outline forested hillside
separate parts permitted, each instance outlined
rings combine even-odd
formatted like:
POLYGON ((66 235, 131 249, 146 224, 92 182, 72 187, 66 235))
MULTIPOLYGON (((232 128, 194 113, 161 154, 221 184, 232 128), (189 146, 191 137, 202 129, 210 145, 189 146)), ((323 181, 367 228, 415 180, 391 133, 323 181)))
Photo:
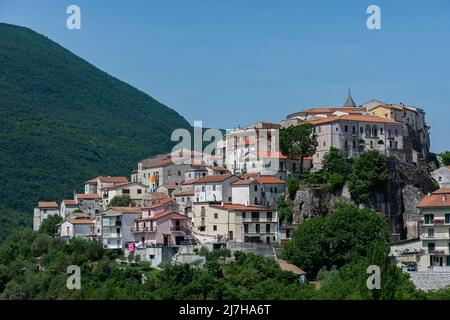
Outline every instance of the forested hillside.
POLYGON ((45 37, 29 29, 0 23, 0 170, 2 178, 0 189, 0 240, 5 237, 9 225, 13 226, 24 219, 26 213, 25 223, 31 224, 32 208, 38 200, 52 199, 59 200, 72 194, 75 188, 79 190, 85 180, 100 175, 128 175, 139 159, 171 150, 170 134, 176 128, 190 128, 189 123, 176 112, 144 93, 102 71, 45 37))

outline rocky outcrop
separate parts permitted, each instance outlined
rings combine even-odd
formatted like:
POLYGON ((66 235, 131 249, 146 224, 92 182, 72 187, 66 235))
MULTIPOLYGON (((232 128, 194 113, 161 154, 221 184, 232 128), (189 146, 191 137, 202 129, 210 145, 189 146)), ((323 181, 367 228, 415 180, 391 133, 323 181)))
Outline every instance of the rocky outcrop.
MULTIPOLYGON (((417 237, 417 231, 416 222, 418 213, 416 206, 420 199, 428 193, 436 190, 438 186, 429 173, 433 169, 422 166, 420 168, 413 164, 407 163, 394 156, 389 158, 387 164, 390 175, 387 187, 385 192, 376 193, 367 206, 385 215, 393 241, 401 239, 413 238, 417 237)), ((351 197, 347 185, 333 195, 321 186, 302 186, 297 192, 294 200, 293 217, 293 223, 302 223, 303 221, 313 217, 326 215, 334 210, 335 199, 351 202, 351 197)))
POLYGON ((325 215, 332 210, 332 195, 328 192, 321 186, 301 186, 297 192, 294 200, 293 217, 293 223, 296 224, 302 223, 303 221, 313 217, 325 215))

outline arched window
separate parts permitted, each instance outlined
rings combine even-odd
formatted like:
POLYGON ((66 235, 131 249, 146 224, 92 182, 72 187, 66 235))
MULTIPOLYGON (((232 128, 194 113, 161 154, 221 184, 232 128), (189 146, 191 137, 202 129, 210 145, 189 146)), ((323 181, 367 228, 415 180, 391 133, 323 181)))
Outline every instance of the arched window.
POLYGON ((378 143, 378 145, 384 145, 384 142, 381 140, 379 140, 378 143))

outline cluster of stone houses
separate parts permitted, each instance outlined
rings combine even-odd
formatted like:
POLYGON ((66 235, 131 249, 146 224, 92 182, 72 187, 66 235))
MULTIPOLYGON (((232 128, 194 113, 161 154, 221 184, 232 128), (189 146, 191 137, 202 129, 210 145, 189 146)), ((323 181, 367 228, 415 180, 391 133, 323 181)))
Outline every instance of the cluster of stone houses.
POLYGON ((39 202, 34 211, 34 227, 36 231, 48 216, 58 214, 65 220, 59 231, 59 236, 64 239, 79 237, 99 239, 105 248, 133 250, 193 243, 254 242, 276 244, 288 240, 295 225, 280 224, 275 206, 277 199, 285 194, 285 182, 288 177, 301 171, 306 172, 320 169, 324 155, 333 147, 343 150, 350 156, 356 156, 369 149, 375 149, 388 155, 397 154, 407 161, 420 165, 421 161, 427 158, 429 151, 429 129, 422 109, 401 104, 395 105, 374 100, 357 107, 350 95, 342 108, 312 108, 289 115, 280 123, 259 122, 242 128, 239 126, 229 131, 218 141, 215 154, 209 155, 189 151, 191 161, 180 163, 172 160, 173 153, 141 160, 129 178, 102 176, 86 181, 84 193, 74 194, 73 199, 63 200, 59 205, 55 202, 39 202), (302 160, 279 152, 278 137, 279 129, 306 123, 312 124, 319 143, 315 154, 302 160), (133 204, 128 207, 111 206, 112 199, 127 195, 133 204))

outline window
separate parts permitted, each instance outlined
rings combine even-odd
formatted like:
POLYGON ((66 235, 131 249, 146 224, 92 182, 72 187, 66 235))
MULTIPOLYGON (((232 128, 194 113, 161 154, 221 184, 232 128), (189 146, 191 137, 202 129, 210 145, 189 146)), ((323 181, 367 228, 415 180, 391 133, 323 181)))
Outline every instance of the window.
POLYGON ((202 190, 204 193, 205 190, 205 186, 202 186, 202 190))
POLYGON ((425 214, 424 216, 425 224, 431 224, 433 223, 434 215, 435 214, 425 214))
POLYGON ((352 134, 356 134, 356 126, 353 126, 352 129, 352 134))
POLYGON ((380 129, 380 135, 383 135, 383 131, 384 131, 382 127, 380 129))
POLYGON ((434 252, 435 248, 435 243, 428 243, 428 252, 430 253, 434 252))
POLYGON ((258 191, 258 187, 256 184, 254 187, 254 191, 257 192, 258 191))
POLYGON ((252 212, 252 219, 259 219, 259 212, 252 212))
POLYGON ((256 224, 255 226, 256 230, 256 233, 260 233, 260 224, 256 224))
POLYGON ((326 142, 324 140, 323 144, 324 148, 326 146, 326 142))
POLYGON ((122 192, 124 194, 130 194, 130 190, 128 189, 123 189, 122 192))
POLYGON ((246 212, 242 212, 242 218, 245 219, 246 217, 246 212))
POLYGON ((364 132, 364 131, 363 127, 360 127, 360 134, 363 134, 364 132))
POLYGON ((445 221, 446 225, 448 223, 450 223, 450 214, 445 214, 445 221))
POLYGON ((356 146, 356 141, 353 141, 352 144, 352 146, 355 150, 356 146))
POLYGON ((216 191, 216 185, 213 185, 213 191, 216 191))
POLYGON ((270 228, 271 230, 270 225, 270 224, 266 224, 266 233, 270 233, 270 228))
POLYGON ((213 225, 213 231, 217 231, 217 225, 213 225))
POLYGON ((179 171, 177 172, 178 176, 181 176, 181 171, 179 171))
POLYGON ((348 126, 346 124, 344 128, 345 132, 348 132, 348 126))
POLYGON ((256 196, 254 199, 254 204, 257 205, 258 203, 258 199, 256 196))
POLYGON ((434 236, 434 229, 433 228, 429 228, 428 231, 428 238, 433 238, 434 236))
POLYGON ((272 221, 272 212, 267 212, 267 221, 272 221))
POLYGON ((218 219, 218 213, 214 213, 214 219, 218 219))
POLYGON ((142 194, 142 189, 137 189, 137 194, 142 194))
POLYGON ((339 130, 338 126, 337 128, 336 126, 336 132, 340 131, 339 130))
POLYGON ((248 233, 249 231, 249 225, 248 224, 244 224, 244 233, 248 233))

